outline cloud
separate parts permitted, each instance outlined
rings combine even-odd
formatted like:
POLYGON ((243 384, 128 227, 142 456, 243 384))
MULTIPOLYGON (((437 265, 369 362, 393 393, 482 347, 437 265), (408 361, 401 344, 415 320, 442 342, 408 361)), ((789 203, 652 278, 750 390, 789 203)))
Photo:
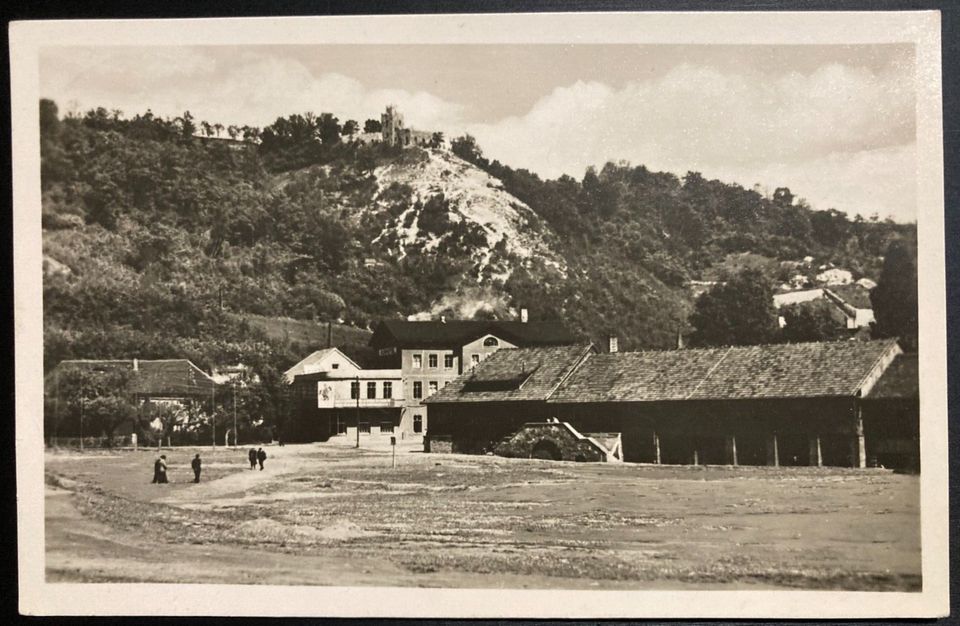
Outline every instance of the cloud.
POLYGON ((464 107, 425 92, 399 89, 369 89, 353 78, 333 72, 316 75, 304 64, 294 59, 249 51, 229 59, 202 48, 169 48, 120 48, 51 49, 44 52, 41 63, 41 95, 56 99, 66 111, 72 108, 80 111, 99 106, 118 108, 130 115, 150 109, 156 114, 173 117, 188 109, 197 118, 229 124, 267 125, 280 116, 309 111, 335 113, 341 120, 378 118, 387 103, 397 104, 406 116, 408 123, 425 128, 441 128, 455 124, 462 116, 464 107))
POLYGON ((821 209, 831 206, 850 212, 875 212, 910 220, 914 212, 914 165, 905 159, 915 151, 914 91, 911 75, 901 70, 878 75, 865 69, 833 64, 808 74, 792 73, 765 79, 682 64, 656 80, 630 82, 618 90, 600 83, 582 81, 557 89, 537 102, 526 115, 468 127, 488 156, 551 178, 565 173, 578 178, 588 166, 623 160, 681 174, 693 169, 709 176, 725 177, 750 187, 755 182, 774 186, 789 185, 821 209))
MULTIPOLYGON (((629 81, 617 87, 592 79, 555 87, 522 115, 472 124, 466 122, 467 105, 442 98, 442 92, 371 87, 344 73, 317 73, 295 58, 248 48, 234 55, 211 48, 104 48, 46 49, 41 58, 41 94, 56 99, 63 110, 108 107, 132 114, 150 108, 158 115, 176 116, 189 109, 197 119, 232 124, 267 125, 278 117, 297 112, 332 112, 342 120, 377 118, 387 103, 397 104, 411 127, 443 131, 450 137, 467 131, 476 136, 487 157, 552 178, 565 173, 579 178, 588 166, 622 160, 681 175, 690 170, 744 185, 787 186, 818 208, 834 207, 847 212, 915 219, 915 89, 912 63, 893 64, 883 70, 833 63, 805 72, 742 71, 689 64, 678 65, 653 79, 629 81)), ((507 74, 495 88, 509 91, 512 77, 507 74)))

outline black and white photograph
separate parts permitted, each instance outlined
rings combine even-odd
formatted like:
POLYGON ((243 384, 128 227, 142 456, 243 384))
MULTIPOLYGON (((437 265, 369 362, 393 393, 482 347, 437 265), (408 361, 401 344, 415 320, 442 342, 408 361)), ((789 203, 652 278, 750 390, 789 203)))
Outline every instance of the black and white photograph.
POLYGON ((97 22, 24 22, 12 25, 18 474, 21 610, 33 614, 193 614, 437 617, 894 617, 943 615, 947 610, 947 430, 939 20, 935 11, 869 14, 544 14, 97 22))

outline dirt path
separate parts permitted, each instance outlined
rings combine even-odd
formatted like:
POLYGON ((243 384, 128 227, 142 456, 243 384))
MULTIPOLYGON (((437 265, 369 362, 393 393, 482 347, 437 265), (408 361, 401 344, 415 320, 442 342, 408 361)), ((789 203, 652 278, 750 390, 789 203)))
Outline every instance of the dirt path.
POLYGON ((47 460, 47 567, 50 580, 259 583, 284 584, 617 589, 739 588, 918 589, 920 565, 918 477, 879 472, 794 468, 701 468, 559 463, 403 452, 393 469, 389 451, 315 445, 271 447, 264 471, 248 469, 245 450, 201 450, 206 465, 200 485, 187 480, 193 449, 168 450, 173 485, 150 485, 145 471, 155 453, 116 452, 93 455, 51 454, 47 460))

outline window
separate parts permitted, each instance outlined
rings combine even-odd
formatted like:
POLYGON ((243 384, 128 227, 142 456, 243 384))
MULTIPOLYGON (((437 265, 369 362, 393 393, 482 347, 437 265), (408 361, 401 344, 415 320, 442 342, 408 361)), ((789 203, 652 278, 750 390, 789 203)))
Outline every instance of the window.
POLYGON ((471 357, 471 362, 472 366, 475 366, 479 364, 480 360, 480 355, 478 354, 472 354, 471 357))
POLYGON ((438 354, 428 354, 428 367, 433 368, 438 368, 438 354))
POLYGON ((365 396, 369 399, 376 399, 376 382, 367 382, 367 396, 365 396))
POLYGON ((339 368, 339 363, 333 363, 330 368, 335 370, 339 368))
POLYGON ((392 422, 381 422, 380 427, 380 433, 394 433, 394 426, 392 422))
POLYGON ((413 397, 416 399, 422 398, 422 382, 418 381, 413 381, 413 397))
POLYGON ((422 368, 422 354, 413 354, 412 357, 412 368, 422 368))
POLYGON ((347 434, 347 423, 338 413, 337 418, 337 434, 347 434))
POLYGON ((428 395, 431 395, 437 392, 438 388, 438 382, 436 381, 429 381, 428 386, 428 395))
POLYGON ((370 426, 369 422, 359 422, 359 432, 369 434, 370 432, 370 426))
POLYGON ((422 433, 422 415, 416 413, 413 418, 413 431, 416 433, 422 433))
POLYGON ((499 345, 497 338, 491 336, 486 338, 482 344, 486 347, 495 347, 499 345))
POLYGON ((360 383, 357 381, 351 381, 350 394, 351 399, 359 399, 360 395, 360 383))
POLYGON ((444 356, 444 369, 452 369, 454 365, 454 356, 449 354, 444 356))
POLYGON ((386 380, 383 384, 383 398, 388 399, 392 398, 392 382, 386 380))

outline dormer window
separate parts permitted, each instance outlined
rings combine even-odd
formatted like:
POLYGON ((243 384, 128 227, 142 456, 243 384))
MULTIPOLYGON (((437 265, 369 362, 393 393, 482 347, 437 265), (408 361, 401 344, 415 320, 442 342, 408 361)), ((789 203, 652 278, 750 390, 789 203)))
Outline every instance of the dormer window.
POLYGON ((483 347, 496 347, 500 344, 497 338, 490 336, 485 339, 483 343, 483 347))

